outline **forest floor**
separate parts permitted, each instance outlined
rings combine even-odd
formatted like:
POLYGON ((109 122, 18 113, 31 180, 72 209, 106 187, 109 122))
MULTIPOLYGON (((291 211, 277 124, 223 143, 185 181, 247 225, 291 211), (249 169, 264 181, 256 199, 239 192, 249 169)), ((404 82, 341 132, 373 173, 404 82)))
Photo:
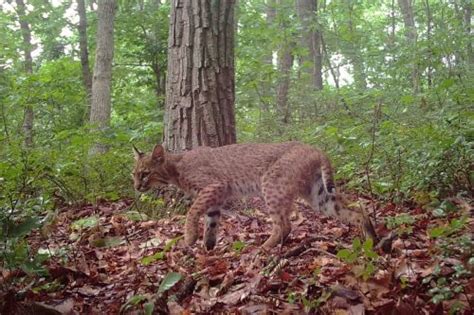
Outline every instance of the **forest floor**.
MULTIPOLYGON (((269 235, 270 223, 259 199, 253 199, 246 202, 245 210, 224 212, 218 244, 214 250, 206 252, 200 242, 191 248, 185 246, 181 237, 185 216, 178 215, 158 220, 141 220, 133 210, 134 201, 130 200, 64 208, 60 212, 54 226, 30 234, 28 239, 31 249, 54 255, 46 263, 49 277, 32 277, 27 281, 17 282, 11 292, 22 292, 22 302, 8 294, 5 311, 21 313, 21 309, 40 310, 35 313, 94 314, 142 313, 150 311, 154 303, 153 313, 163 314, 220 313, 249 314, 444 314, 457 302, 470 312, 469 304, 474 296, 474 279, 466 279, 464 292, 436 305, 431 302, 428 292, 434 282, 421 280, 430 276, 439 265, 444 275, 454 274, 455 265, 464 263, 455 257, 440 262, 434 240, 428 236, 427 229, 438 220, 420 208, 397 208, 393 203, 377 204, 377 232, 383 236, 388 233, 383 223, 383 217, 405 212, 417 217, 406 237, 394 239, 389 255, 378 250, 378 257, 372 259, 360 253, 351 264, 335 256, 341 248, 350 250, 358 229, 319 215, 298 202, 299 214, 293 218, 293 230, 287 242, 268 253, 260 252, 260 246, 269 235), (374 274, 364 281, 363 272, 374 274)), ((368 209, 373 209, 370 198, 352 196, 353 201, 368 209)), ((19 273, 4 275, 4 279, 22 278, 29 275, 19 273)), ((473 231, 474 222, 471 216, 467 224, 473 231)))

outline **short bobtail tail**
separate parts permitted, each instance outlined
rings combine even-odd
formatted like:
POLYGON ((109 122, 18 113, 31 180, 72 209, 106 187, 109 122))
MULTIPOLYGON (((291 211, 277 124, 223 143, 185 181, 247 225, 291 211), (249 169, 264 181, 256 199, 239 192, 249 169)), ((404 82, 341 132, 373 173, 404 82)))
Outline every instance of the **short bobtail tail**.
POLYGON ((341 208, 339 200, 338 201, 337 190, 334 181, 332 167, 328 158, 321 154, 320 157, 320 169, 313 185, 312 194, 312 203, 313 207, 320 211, 324 214, 328 216, 337 217, 341 208))
POLYGON ((321 169, 322 181, 327 194, 334 194, 336 193, 336 189, 333 177, 333 170, 330 162, 328 158, 322 155, 321 160, 321 169))

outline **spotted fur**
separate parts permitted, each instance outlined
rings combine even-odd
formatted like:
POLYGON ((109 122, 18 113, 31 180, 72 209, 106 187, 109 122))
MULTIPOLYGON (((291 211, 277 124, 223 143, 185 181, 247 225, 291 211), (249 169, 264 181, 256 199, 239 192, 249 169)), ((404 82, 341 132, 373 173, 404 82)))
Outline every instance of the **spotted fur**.
POLYGON ((333 181, 333 172, 330 161, 322 151, 298 142, 288 142, 277 144, 236 144, 217 148, 201 147, 179 154, 172 154, 165 151, 161 145, 156 146, 151 154, 145 154, 134 148, 136 164, 133 174, 135 189, 141 192, 166 184, 172 184, 195 196, 194 201, 188 213, 185 226, 185 242, 189 245, 194 244, 198 237, 198 228, 199 218, 205 214, 204 243, 207 249, 215 247, 221 214, 220 209, 228 199, 259 195, 264 198, 269 215, 274 223, 270 236, 263 245, 264 249, 270 249, 285 240, 291 231, 289 216, 295 199, 299 197, 304 199, 315 209, 328 216, 335 217, 351 223, 357 222, 363 226, 372 226, 369 221, 362 213, 348 209, 344 205, 333 181))

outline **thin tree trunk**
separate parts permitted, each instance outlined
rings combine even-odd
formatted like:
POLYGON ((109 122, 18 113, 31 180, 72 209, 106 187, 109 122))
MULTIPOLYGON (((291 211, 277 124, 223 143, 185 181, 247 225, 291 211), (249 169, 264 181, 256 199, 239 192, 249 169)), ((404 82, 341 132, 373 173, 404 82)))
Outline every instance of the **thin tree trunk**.
MULTIPOLYGON (((427 32, 426 30, 427 36, 427 41, 429 57, 430 59, 433 58, 431 43, 432 45, 432 17, 431 10, 429 2, 429 0, 425 0, 425 6, 427 22, 427 32)), ((430 64, 427 67, 427 80, 428 88, 431 88, 432 84, 432 68, 430 64)))
POLYGON ((473 47, 471 30, 472 26, 472 9, 473 5, 471 1, 467 0, 463 1, 464 12, 464 16, 465 32, 467 40, 467 46, 468 62, 470 66, 474 66, 474 51, 473 47))
MULTIPOLYGON (((294 56, 292 50, 295 45, 294 40, 288 36, 280 45, 277 56, 278 79, 276 89, 276 107, 278 114, 278 119, 282 124, 280 132, 286 127, 290 121, 291 113, 288 101, 288 96, 291 78, 291 72, 294 60, 294 56)), ((288 27, 284 19, 281 19, 279 26, 281 32, 286 32, 288 27)), ((277 14, 280 15, 287 14, 286 12, 282 12, 283 8, 281 4, 278 8, 277 14)), ((279 5, 284 1, 280 0, 279 5)))
POLYGON ((291 114, 288 102, 288 97, 291 75, 291 69, 293 65, 294 59, 291 48, 292 44, 287 43, 281 47, 279 52, 278 61, 279 79, 277 83, 277 87, 276 96, 277 109, 279 113, 280 121, 285 125, 289 124, 291 114))
MULTIPOLYGON (((25 4, 23 0, 16 0, 17 8, 17 12, 18 16, 23 39, 24 64, 24 68, 27 75, 32 74, 33 70, 32 52, 31 37, 31 32, 30 27, 26 19, 26 13, 25 4)), ((24 113, 23 125, 22 127, 24 135, 24 142, 27 147, 31 147, 33 144, 33 131, 34 113, 32 104, 25 104, 24 113)))
POLYGON ((164 90, 162 90, 161 81, 162 78, 161 69, 158 62, 157 58, 154 58, 156 59, 152 61, 151 68, 154 74, 155 78, 155 93, 157 100, 160 100, 164 90))
POLYGON ((234 62, 234 15, 235 1, 173 0, 171 6, 167 79, 166 88, 165 132, 164 137, 165 145, 169 151, 177 152, 204 145, 215 147, 235 143, 236 139, 234 108, 235 95, 234 62))
MULTIPOLYGON (((323 90, 323 81, 322 70, 323 62, 322 39, 322 32, 319 28, 319 24, 317 24, 317 28, 314 33, 313 39, 314 47, 314 72, 313 70, 314 85, 317 90, 323 90)), ((316 9, 317 13, 317 6, 316 9)))
POLYGON ((321 38, 322 40, 322 46, 323 52, 327 62, 327 64, 334 82, 335 84, 336 90, 339 90, 340 87, 339 82, 339 77, 331 63, 331 60, 329 56, 330 56, 328 52, 327 47, 323 38, 321 38))
MULTIPOLYGON (((274 93, 272 93, 273 84, 272 80, 273 60, 273 50, 271 46, 272 45, 268 45, 268 53, 264 57, 263 62, 266 66, 265 76, 260 85, 261 87, 261 93, 259 90, 259 85, 255 86, 260 102, 260 109, 264 112, 268 113, 270 109, 271 99, 273 99, 274 93)), ((273 30, 276 16, 276 0, 266 0, 266 23, 269 30, 273 30)))
POLYGON ((353 40, 349 42, 349 46, 348 55, 353 67, 353 72, 354 82, 357 89, 361 90, 365 90, 367 87, 367 83, 365 71, 365 67, 361 56, 360 47, 360 40, 355 28, 354 23, 354 4, 351 0, 348 3, 349 16, 348 23, 349 31, 351 32, 353 40))
MULTIPOLYGON (((112 65, 114 49, 114 20, 116 8, 116 4, 115 0, 100 0, 98 3, 98 11, 97 9, 98 18, 96 58, 94 69, 92 88, 92 97, 90 121, 92 125, 100 131, 104 131, 110 126, 111 104, 111 91, 112 65)), ((91 154, 102 153, 107 151, 106 145, 97 142, 91 150, 91 154)))
POLYGON ((316 90, 322 90, 323 86, 322 73, 322 62, 321 39, 321 33, 316 20, 316 16, 318 8, 318 0, 297 0, 297 13, 303 28, 303 34, 301 37, 301 43, 302 47, 306 47, 308 51, 308 55, 301 58, 301 62, 303 65, 307 64, 306 72, 310 74, 312 83, 316 90))
POLYGON ((405 29, 405 35, 410 45, 413 52, 412 57, 412 79, 413 91, 415 94, 419 92, 420 86, 419 70, 418 68, 416 47, 417 39, 417 32, 415 24, 413 8, 412 3, 413 0, 398 0, 398 3, 403 16, 404 23, 405 29))
MULTIPOLYGON (((274 26, 276 15, 276 1, 274 0, 267 0, 266 3, 266 19, 267 27, 271 30, 274 26)), ((268 55, 266 56, 265 63, 269 65, 273 65, 273 51, 270 50, 268 55)))
POLYGON ((91 101, 92 91, 92 75, 90 70, 89 59, 88 43, 87 36, 87 17, 86 13, 85 0, 77 0, 77 9, 79 17, 79 23, 78 27, 79 37, 80 61, 81 61, 82 77, 84 86, 87 96, 87 105, 85 114, 85 118, 90 116, 91 101))

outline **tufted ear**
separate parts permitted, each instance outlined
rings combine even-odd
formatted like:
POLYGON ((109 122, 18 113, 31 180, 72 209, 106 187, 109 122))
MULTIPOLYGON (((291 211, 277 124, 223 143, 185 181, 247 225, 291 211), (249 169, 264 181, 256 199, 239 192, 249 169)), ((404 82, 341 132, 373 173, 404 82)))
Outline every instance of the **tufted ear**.
POLYGON ((135 147, 136 146, 132 144, 132 147, 134 155, 135 160, 137 160, 141 158, 144 154, 144 153, 140 151, 140 150, 135 147))
POLYGON ((164 159, 165 151, 162 145, 158 144, 154 147, 152 154, 152 159, 157 161, 162 162, 164 159))

